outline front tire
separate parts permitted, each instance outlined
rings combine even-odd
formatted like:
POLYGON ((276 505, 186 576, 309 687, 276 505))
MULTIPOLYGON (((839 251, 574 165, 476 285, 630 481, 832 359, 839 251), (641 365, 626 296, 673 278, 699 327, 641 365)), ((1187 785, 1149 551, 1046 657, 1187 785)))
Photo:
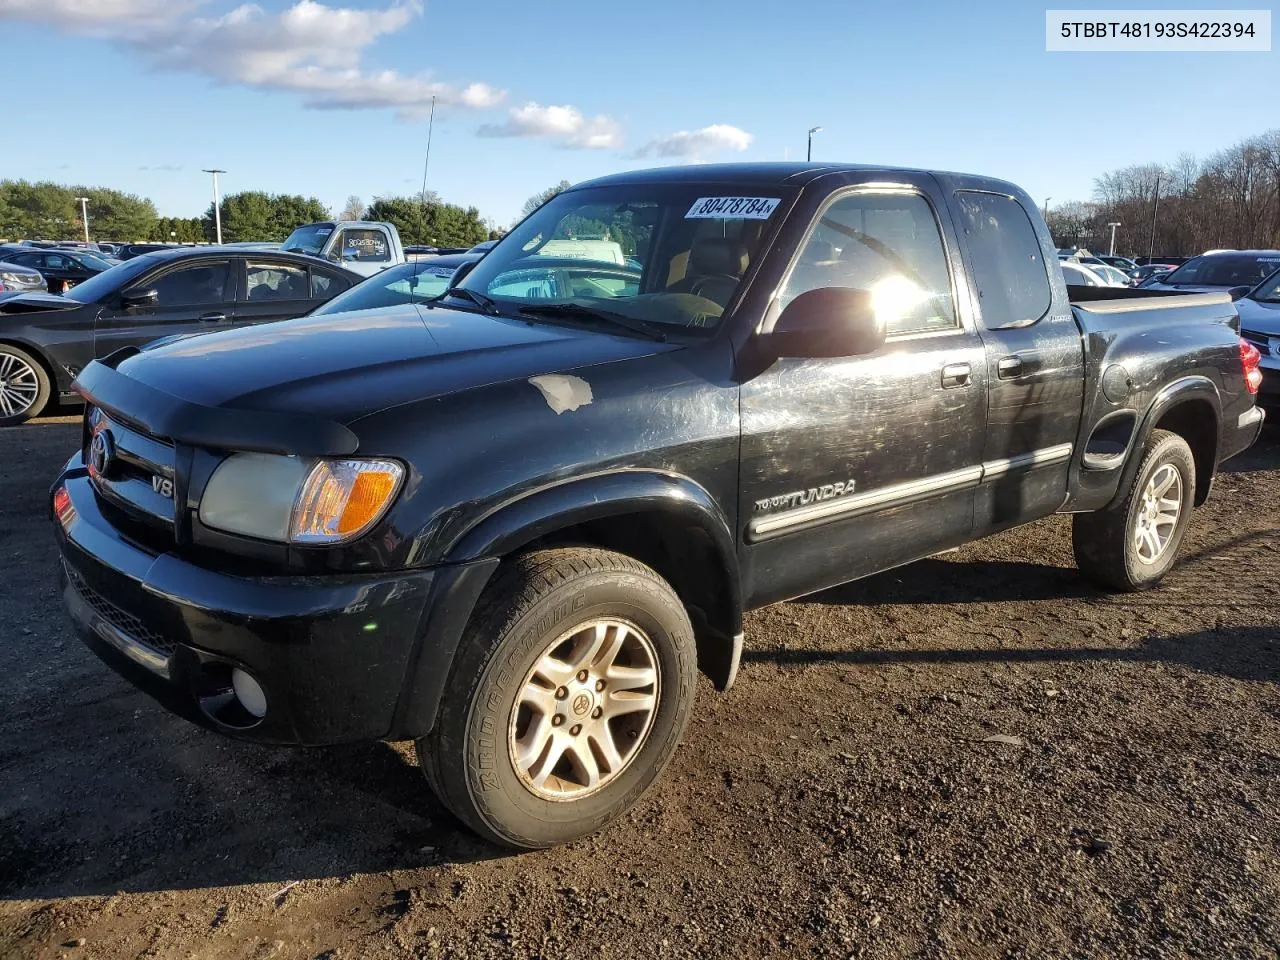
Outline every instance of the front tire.
POLYGON ((1178 549, 1191 517, 1196 484, 1195 462, 1191 449, 1180 435, 1157 429, 1149 436, 1139 468, 1123 500, 1114 506, 1094 513, 1076 514, 1073 520, 1073 550, 1082 575, 1104 587, 1128 593, 1156 586, 1176 561, 1178 549))
POLYGON ((25 422, 41 413, 48 404, 51 391, 50 381, 41 363, 20 348, 7 344, 0 344, 0 427, 14 426, 25 422))
POLYGON ((465 632, 432 733, 416 741, 418 757, 428 780, 441 802, 472 829, 493 842, 521 849, 544 848, 591 834, 629 809, 657 778, 675 751, 692 707, 696 677, 696 648, 688 615, 672 588, 652 569, 625 555, 596 549, 572 548, 531 552, 507 562, 487 588, 465 632))

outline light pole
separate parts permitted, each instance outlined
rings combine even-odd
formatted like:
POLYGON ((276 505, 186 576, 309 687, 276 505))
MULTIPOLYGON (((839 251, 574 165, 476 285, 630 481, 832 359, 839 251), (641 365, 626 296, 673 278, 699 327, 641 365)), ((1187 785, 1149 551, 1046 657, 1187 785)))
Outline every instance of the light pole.
POLYGON ((1109 222, 1107 226, 1111 229, 1110 239, 1109 256, 1115 256, 1116 229, 1122 225, 1122 222, 1109 222))
POLYGON ((822 132, 823 128, 822 126, 813 126, 808 131, 807 163, 812 160, 812 145, 813 135, 816 133, 822 132))
POLYGON ((1154 255, 1154 245, 1156 233, 1159 199, 1160 177, 1158 174, 1155 183, 1154 195, 1153 216, 1149 245, 1148 262, 1150 263, 1154 255))
POLYGON ((202 172, 211 173, 213 180, 214 212, 215 217, 216 241, 218 245, 222 245, 222 237, 220 215, 220 210, 219 175, 227 171, 219 169, 206 169, 202 172))
POLYGON ((1048 211, 1049 207, 1049 203, 1052 198, 1050 197, 1046 197, 1042 209, 1042 214, 1043 218, 1047 221, 1048 211))
POLYGON ((82 210, 82 220, 84 232, 84 240, 87 245, 90 239, 87 211, 87 203, 90 199, 86 197, 77 197, 76 200, 81 204, 82 210))

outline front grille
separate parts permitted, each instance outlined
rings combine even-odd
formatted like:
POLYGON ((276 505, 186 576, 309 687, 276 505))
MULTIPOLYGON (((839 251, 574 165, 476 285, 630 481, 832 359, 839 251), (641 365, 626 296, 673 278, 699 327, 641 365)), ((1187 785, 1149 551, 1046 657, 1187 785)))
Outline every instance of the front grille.
POLYGON ((148 627, 137 617, 122 609, 90 586, 78 572, 64 561, 63 566, 70 583, 86 604, 106 622, 129 638, 165 655, 171 655, 176 648, 176 644, 148 627))
POLYGON ((89 415, 89 446, 84 455, 94 488, 103 499, 132 518, 163 529, 171 536, 175 525, 175 450, 171 443, 139 431, 95 408, 89 415), (105 470, 99 465, 103 457, 94 458, 99 435, 103 435, 103 445, 107 451, 105 470))

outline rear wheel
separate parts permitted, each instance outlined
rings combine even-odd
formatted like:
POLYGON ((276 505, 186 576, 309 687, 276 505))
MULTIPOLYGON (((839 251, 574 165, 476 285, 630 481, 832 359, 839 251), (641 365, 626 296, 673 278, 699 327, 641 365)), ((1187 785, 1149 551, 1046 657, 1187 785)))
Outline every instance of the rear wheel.
POLYGON ((418 758, 435 793, 459 818, 488 839, 517 848, 546 847, 592 833, 630 808, 654 781, 673 754, 691 710, 696 672, 696 650, 687 612, 670 586, 653 570, 629 557, 608 551, 575 548, 538 551, 508 561, 484 594, 461 645, 433 732, 417 742, 418 758))
POLYGON ((49 379, 42 365, 26 352, 12 345, 0 344, 0 426, 11 426, 20 424, 40 413, 48 403, 51 389, 49 379))
POLYGON ((1175 562, 1180 543, 1191 518, 1195 487, 1195 464, 1192 451, 1182 436, 1158 429, 1150 434, 1141 463, 1124 499, 1116 506, 1093 513, 1075 515, 1073 522, 1073 547, 1078 567, 1085 576, 1106 587, 1123 591, 1135 591, 1155 586, 1175 562))

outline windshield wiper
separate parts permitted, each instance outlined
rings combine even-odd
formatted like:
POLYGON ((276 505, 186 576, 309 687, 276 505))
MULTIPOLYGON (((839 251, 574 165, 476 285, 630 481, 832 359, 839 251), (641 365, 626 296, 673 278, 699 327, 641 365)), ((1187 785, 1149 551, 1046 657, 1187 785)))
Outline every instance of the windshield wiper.
POLYGON ((519 307, 519 312, 523 314, 544 316, 603 320, 608 323, 657 342, 665 342, 667 338, 665 333, 654 325, 646 321, 603 309, 570 302, 562 303, 530 304, 519 307))
POLYGON ((460 287, 452 287, 445 291, 442 297, 451 295, 467 299, 479 306, 484 313, 491 315, 501 315, 495 301, 485 295, 460 287))

